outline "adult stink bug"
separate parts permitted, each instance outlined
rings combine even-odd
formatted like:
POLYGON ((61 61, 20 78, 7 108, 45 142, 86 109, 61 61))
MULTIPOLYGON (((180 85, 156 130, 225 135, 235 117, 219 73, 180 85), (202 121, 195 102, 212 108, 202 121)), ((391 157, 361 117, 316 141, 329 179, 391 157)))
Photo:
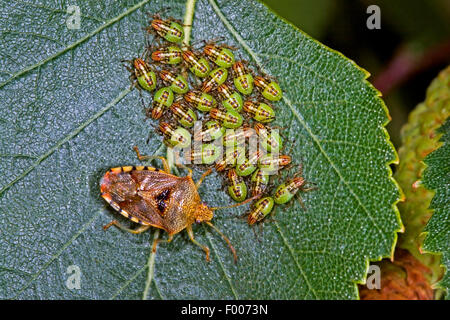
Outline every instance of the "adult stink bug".
MULTIPOLYGON (((152 226, 166 231, 169 236, 167 242, 172 241, 174 235, 185 229, 191 241, 206 252, 206 261, 210 261, 210 251, 208 247, 201 244, 195 240, 192 225, 196 223, 206 223, 217 231, 227 243, 237 262, 237 255, 229 239, 210 222, 213 217, 213 211, 224 207, 209 207, 202 202, 198 193, 198 189, 203 180, 212 170, 207 170, 196 183, 192 180, 192 170, 186 168, 189 173, 184 177, 179 177, 169 173, 170 168, 166 159, 162 157, 148 156, 141 156, 137 147, 134 147, 140 161, 158 158, 163 162, 164 170, 147 166, 126 166, 113 168, 107 171, 100 181, 101 196, 118 212, 132 221, 141 225, 136 229, 128 229, 115 220, 104 226, 105 230, 114 225, 121 229, 135 234, 144 232, 152 226)), ((251 197, 244 202, 226 207, 234 207, 252 201, 251 197)))

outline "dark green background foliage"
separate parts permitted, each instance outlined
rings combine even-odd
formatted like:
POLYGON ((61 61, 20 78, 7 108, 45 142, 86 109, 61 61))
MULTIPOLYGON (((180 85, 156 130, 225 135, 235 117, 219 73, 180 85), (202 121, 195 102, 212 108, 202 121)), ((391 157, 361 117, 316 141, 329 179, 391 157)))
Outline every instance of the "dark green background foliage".
POLYGON ((424 243, 423 249, 429 252, 442 253, 441 263, 445 267, 447 271, 439 285, 447 291, 446 299, 450 299, 450 295, 448 291, 450 286, 450 279, 448 269, 450 268, 449 244, 450 234, 450 175, 450 167, 449 163, 450 155, 450 122, 448 119, 443 126, 438 131, 444 135, 440 138, 444 145, 426 157, 425 162, 427 166, 424 172, 423 182, 428 189, 437 191, 430 205, 434 212, 424 231, 428 233, 424 243))
MULTIPOLYGON (((171 6, 170 15, 182 20, 186 3, 179 1, 78 1, 83 16, 80 30, 68 30, 65 25, 66 7, 58 2, 34 3, 5 1, 1 3, 0 156, 0 298, 142 298, 147 275, 147 265, 154 230, 137 236, 113 228, 105 232, 101 227, 117 216, 100 197, 98 184, 103 173, 110 167, 139 163, 131 147, 136 144, 147 154, 155 153, 162 142, 149 121, 145 122, 137 90, 129 92, 128 74, 120 64, 121 59, 134 57, 142 52, 144 41, 142 28, 147 22, 146 11, 155 12, 166 6, 171 6), (65 286, 69 265, 78 265, 82 270, 81 290, 70 290, 65 286), (151 140, 145 144, 150 131, 151 140)), ((352 62, 302 33, 254 1, 197 1, 192 32, 193 41, 224 36, 228 44, 238 47, 237 55, 276 77, 285 93, 285 99, 278 103, 276 124, 285 128, 284 134, 293 144, 292 154, 297 163, 304 161, 306 179, 318 184, 318 190, 304 195, 306 213, 295 201, 290 207, 278 207, 275 222, 266 223, 259 243, 244 220, 238 218, 247 208, 237 208, 216 212, 215 222, 230 238, 238 253, 239 263, 234 265, 230 253, 220 237, 206 227, 198 226, 194 228, 197 239, 212 248, 212 261, 206 264, 204 253, 190 242, 185 232, 175 237, 173 243, 160 245, 155 259, 155 272, 148 296, 153 299, 196 298, 210 299, 281 298, 286 299, 357 298, 356 282, 364 279, 369 260, 390 256, 400 222, 393 204, 400 198, 387 164, 397 159, 383 127, 388 119, 386 110, 375 89, 365 81, 367 74, 352 62)), ((232 201, 222 190, 220 179, 214 174, 206 179, 200 190, 203 200, 211 205, 226 205, 232 201)))

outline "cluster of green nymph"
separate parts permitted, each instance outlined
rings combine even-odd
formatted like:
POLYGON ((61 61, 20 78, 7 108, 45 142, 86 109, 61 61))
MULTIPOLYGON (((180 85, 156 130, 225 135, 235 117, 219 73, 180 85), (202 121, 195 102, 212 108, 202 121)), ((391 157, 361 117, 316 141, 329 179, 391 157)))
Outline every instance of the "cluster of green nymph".
POLYGON ((184 29, 181 22, 172 18, 163 19, 158 15, 154 15, 146 32, 153 35, 153 40, 146 48, 142 58, 127 60, 131 65, 126 67, 131 73, 132 84, 142 91, 152 92, 153 96, 150 106, 145 108, 148 117, 159 121, 158 130, 167 146, 176 149, 183 149, 185 164, 191 164, 213 168, 226 179, 228 194, 237 202, 241 202, 251 197, 258 199, 254 204, 248 218, 249 225, 260 221, 272 211, 274 204, 282 204, 287 202, 300 190, 308 190, 304 186, 305 180, 297 175, 277 187, 271 196, 267 196, 271 188, 271 178, 292 163, 288 154, 280 154, 283 148, 283 140, 278 127, 272 127, 268 124, 275 120, 275 110, 273 104, 281 99, 283 94, 277 82, 267 74, 257 75, 245 60, 235 60, 237 48, 218 41, 201 41, 202 47, 189 46, 184 43, 184 29), (256 143, 257 147, 251 145, 252 140, 256 143), (248 149, 245 142, 249 142, 248 149))

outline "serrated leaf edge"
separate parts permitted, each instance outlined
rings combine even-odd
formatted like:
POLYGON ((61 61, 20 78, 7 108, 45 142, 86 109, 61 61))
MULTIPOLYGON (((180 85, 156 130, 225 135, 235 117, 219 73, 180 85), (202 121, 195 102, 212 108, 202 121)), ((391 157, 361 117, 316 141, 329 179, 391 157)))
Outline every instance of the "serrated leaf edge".
MULTIPOLYGON (((422 185, 428 190, 434 192, 433 199, 435 197, 437 190, 428 188, 423 178, 424 176, 423 174, 428 167, 429 167, 426 162, 427 158, 436 151, 443 147, 444 143, 443 141, 439 146, 420 162, 423 164, 422 175, 422 179, 419 180, 422 185)), ((431 232, 427 231, 420 232, 420 236, 425 236, 419 250, 423 253, 433 254, 439 256, 441 263, 443 254, 442 252, 436 252, 429 250, 424 249, 424 245, 428 235, 431 232)), ((439 266, 443 268, 444 272, 441 280, 436 283, 432 284, 432 289, 441 289, 446 292, 447 298, 450 294, 447 288, 441 285, 442 280, 446 275, 449 270, 448 270, 447 266, 442 263, 439 266)), ((440 134, 438 141, 442 142, 441 139, 444 134, 441 129, 445 122, 435 131, 440 134)), ((429 219, 434 215, 435 209, 431 208, 431 200, 429 208, 427 209, 431 210, 432 214, 429 219)), ((445 121, 449 121, 448 119, 445 121)))

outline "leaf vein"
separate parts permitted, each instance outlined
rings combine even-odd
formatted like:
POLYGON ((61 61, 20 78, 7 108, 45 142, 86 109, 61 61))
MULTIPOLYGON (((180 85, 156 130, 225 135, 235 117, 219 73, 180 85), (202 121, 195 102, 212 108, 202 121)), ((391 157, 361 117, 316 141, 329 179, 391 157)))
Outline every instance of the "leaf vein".
POLYGON ((279 224, 275 220, 275 225, 277 226, 277 230, 281 237, 283 241, 284 246, 287 248, 295 264, 303 278, 304 278, 309 290, 311 291, 316 299, 318 299, 318 297, 313 287, 309 281, 304 271, 299 262, 294 254, 293 249, 289 244, 286 239, 283 233, 279 224))
POLYGON ((121 14, 111 19, 93 31, 70 45, 50 56, 38 62, 23 69, 16 73, 11 77, 0 84, 0 88, 1 88, 10 82, 39 67, 58 57, 66 52, 71 50, 83 43, 106 28, 130 14, 138 9, 150 1, 151 0, 144 0, 129 9, 121 14))
POLYGON ((238 294, 237 294, 236 290, 233 285, 230 278, 227 273, 214 245, 212 242, 210 237, 208 233, 207 237, 208 241, 210 244, 214 252, 217 257, 219 265, 221 268, 227 281, 234 296, 236 300, 239 300, 238 294))
POLYGON ((114 99, 109 103, 102 109, 95 114, 62 139, 57 142, 57 143, 41 156, 29 167, 18 176, 6 185, 0 190, 0 196, 6 191, 14 185, 25 177, 37 167, 41 164, 40 163, 53 154, 56 150, 76 136, 89 125, 94 121, 99 118, 115 105, 129 93, 131 89, 125 89, 114 99))
POLYGON ((17 292, 13 297, 14 299, 25 290, 38 278, 40 274, 52 264, 70 245, 74 241, 97 219, 100 215, 100 210, 78 230, 60 249, 60 250, 55 253, 37 272, 32 275, 31 279, 24 284, 17 292))

